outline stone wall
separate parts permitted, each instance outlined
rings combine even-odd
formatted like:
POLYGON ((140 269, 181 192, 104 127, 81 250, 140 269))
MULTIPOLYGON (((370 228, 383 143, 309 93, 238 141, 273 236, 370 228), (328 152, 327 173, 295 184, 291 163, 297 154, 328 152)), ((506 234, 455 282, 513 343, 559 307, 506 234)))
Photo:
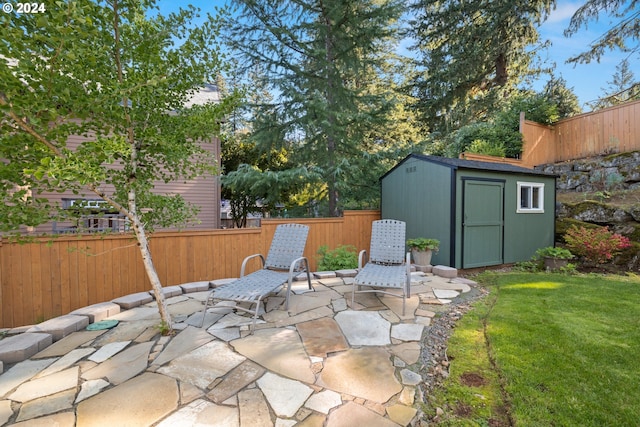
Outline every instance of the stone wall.
POLYGON ((558 175, 557 192, 573 191, 580 192, 591 192, 638 188, 640 187, 640 151, 631 152, 590 158, 538 166, 534 169, 544 172, 558 175))
POLYGON ((635 245, 616 259, 618 265, 629 270, 636 271, 640 270, 640 198, 636 193, 625 198, 623 203, 608 204, 609 196, 614 193, 627 193, 620 190, 629 190, 640 189, 640 152, 630 152, 539 166, 535 169, 557 175, 557 192, 561 194, 570 192, 585 193, 584 199, 571 203, 558 203, 556 207, 556 241, 562 244, 562 236, 571 225, 590 225, 607 226, 611 230, 630 238, 635 245))

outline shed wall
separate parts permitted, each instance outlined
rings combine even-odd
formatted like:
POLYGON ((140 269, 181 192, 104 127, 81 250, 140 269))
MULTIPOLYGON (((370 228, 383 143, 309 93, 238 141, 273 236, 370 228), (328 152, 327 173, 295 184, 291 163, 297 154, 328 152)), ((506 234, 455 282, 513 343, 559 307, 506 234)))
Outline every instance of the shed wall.
POLYGON ((470 178, 504 180, 504 222, 503 239, 504 263, 510 263, 529 260, 538 248, 554 245, 555 210, 555 178, 535 175, 506 174, 463 169, 458 169, 456 177, 456 204, 455 215, 456 219, 455 228, 455 243, 456 247, 455 268, 462 268, 462 223, 463 211, 462 194, 463 178, 470 178), (544 213, 517 213, 517 181, 545 184, 544 195, 544 213))
POLYGON ((440 251, 432 256, 432 264, 450 265, 452 252, 454 248, 451 243, 452 217, 452 200, 451 196, 452 182, 452 171, 449 167, 413 158, 409 158, 381 180, 382 191, 381 210, 382 218, 389 218, 405 221, 407 225, 407 238, 423 237, 440 239, 440 251))

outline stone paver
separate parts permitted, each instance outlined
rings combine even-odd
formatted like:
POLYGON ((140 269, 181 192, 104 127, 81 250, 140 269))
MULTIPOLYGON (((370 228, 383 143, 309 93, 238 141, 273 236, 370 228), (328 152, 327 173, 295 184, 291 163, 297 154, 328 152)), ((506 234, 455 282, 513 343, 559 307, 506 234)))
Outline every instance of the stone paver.
POLYGON ((312 396, 306 401, 305 406, 308 408, 324 414, 328 414, 330 410, 338 406, 342 403, 341 395, 331 390, 325 390, 312 396))
POLYGON ((401 324, 397 324, 392 326, 391 331, 391 338, 397 339, 403 341, 421 341, 424 329, 424 325, 418 324, 412 324, 405 323, 401 324))
POLYGON ((315 376, 311 370, 310 362, 298 334, 294 330, 274 328, 256 331, 253 335, 230 342, 235 350, 249 359, 254 361, 267 369, 283 376, 311 384, 315 382, 315 376))
POLYGON ((221 403, 223 402, 259 378, 266 372, 264 368, 251 361, 247 360, 236 367, 218 384, 206 395, 216 403, 221 403))
POLYGON ((259 427, 271 425, 271 420, 269 412, 269 408, 263 394, 257 389, 248 389, 238 393, 238 405, 240 413, 240 422, 243 427, 259 427))
POLYGON ((16 421, 23 421, 65 410, 72 408, 76 391, 75 389, 71 389, 62 392, 44 397, 24 403, 20 408, 16 421))
POLYGON ((59 359, 51 365, 44 370, 38 374, 38 377, 43 377, 63 370, 69 367, 81 359, 93 353, 96 350, 93 348, 78 348, 71 351, 59 359))
POLYGON ((133 345, 93 368, 88 370, 81 375, 83 379, 88 380, 103 378, 107 378, 111 384, 116 385, 126 381, 144 371, 148 365, 148 356, 153 345, 152 341, 133 345))
POLYGON ((270 405, 278 416, 292 417, 304 403, 313 392, 313 389, 300 382, 286 378, 267 372, 257 381, 257 385, 265 396, 270 405))
POLYGON ((326 357, 328 353, 330 353, 347 350, 349 346, 337 323, 334 319, 326 318, 322 318, 307 322, 301 323, 296 326, 301 337, 305 348, 308 354, 312 356, 326 357))
POLYGON ((201 346, 173 360, 167 365, 160 368, 156 372, 164 374, 194 385, 200 388, 205 389, 216 379, 225 375, 234 368, 244 361, 244 357, 232 351, 228 344, 216 340, 201 346))
POLYGON ((15 365, 0 376, 0 398, 4 397, 9 392, 23 383, 29 380, 56 360, 54 359, 47 359, 43 360, 26 360, 15 365))
POLYGON ((349 394, 369 400, 381 403, 385 403, 394 395, 400 392, 402 387, 394 375, 395 369, 391 362, 390 355, 385 349, 378 347, 364 347, 359 349, 352 349, 338 354, 325 360, 324 368, 320 374, 318 384, 335 391, 349 394))
POLYGON ((15 427, 75 427, 75 416, 73 412, 63 412, 58 414, 50 415, 13 424, 11 424, 15 427))
POLYGON ((119 342, 113 342, 105 345, 89 357, 88 360, 98 363, 102 362, 108 359, 119 352, 123 349, 130 344, 131 341, 123 341, 119 342))
POLYGON ((364 426, 389 427, 397 427, 397 424, 362 406, 356 404, 352 402, 349 402, 331 413, 328 419, 327 427, 341 427, 364 426))
MULTIPOLYGON (((402 315, 402 299, 372 294, 358 294, 354 310, 351 306, 352 272, 341 272, 342 277, 319 274, 310 292, 303 280, 294 285, 301 292, 291 296, 290 311, 284 311, 284 293, 266 300, 255 333, 249 334, 250 316, 231 310, 227 301, 206 314, 204 328, 199 328, 203 304, 210 287, 228 281, 196 282, 165 288, 174 326, 174 336, 160 336, 158 328, 159 316, 154 302, 141 302, 151 297, 147 292, 123 297, 122 304, 133 304, 129 309, 112 301, 76 310, 75 314, 53 319, 59 325, 77 317, 97 322, 106 315, 121 322, 109 331, 73 331, 21 363, 4 363, 5 373, 0 368, 0 425, 58 426, 238 426, 314 427, 363 425, 380 426, 406 426, 418 423, 421 394, 417 392, 422 379, 416 368, 421 356, 423 331, 443 305, 475 284, 464 279, 439 277, 419 272, 412 273, 412 297, 407 300, 407 313, 402 315)), ((34 327, 9 329, 8 334, 23 334, 34 327)), ((67 334, 64 326, 57 333, 67 334)))
POLYGON ((371 311, 344 311, 337 314, 335 318, 351 346, 382 346, 390 344, 390 333, 391 324, 386 320, 381 317, 379 313, 371 311))
POLYGON ((8 399, 19 402, 24 402, 36 399, 66 390, 77 387, 78 381, 79 367, 74 367, 44 377, 38 378, 22 384, 12 393, 7 396, 8 399))
POLYGON ((156 427, 168 427, 185 426, 194 427, 217 426, 239 427, 238 416, 238 409, 226 406, 220 406, 202 399, 198 399, 175 412, 158 424, 156 427))
POLYGON ((438 289, 433 289, 433 293, 436 298, 443 299, 449 299, 457 297, 460 293, 454 290, 438 289))
POLYGON ((11 408, 11 401, 7 400, 0 400, 0 425, 4 425, 9 419, 13 414, 13 412, 11 408))
POLYGON ((214 338, 203 329, 192 327, 188 327, 173 338, 160 354, 153 362, 154 365, 160 366, 174 359, 211 341, 214 338))
POLYGON ((74 349, 93 340, 107 332, 106 330, 100 330, 96 331, 80 331, 72 334, 54 343, 50 346, 35 355, 34 358, 48 358, 58 356, 64 356, 74 349))
POLYGON ((405 426, 409 425, 417 413, 417 409, 403 405, 393 405, 386 408, 390 419, 400 425, 405 426))
POLYGON ((80 402, 98 393, 103 389, 111 385, 106 381, 102 379, 91 380, 85 381, 82 385, 81 389, 76 398, 75 403, 80 402))
POLYGON ((111 427, 115 426, 146 427, 152 425, 171 413, 177 408, 179 396, 178 388, 176 380, 166 376, 153 373, 145 373, 120 385, 105 391, 81 402, 77 406, 77 425, 85 427, 111 427))

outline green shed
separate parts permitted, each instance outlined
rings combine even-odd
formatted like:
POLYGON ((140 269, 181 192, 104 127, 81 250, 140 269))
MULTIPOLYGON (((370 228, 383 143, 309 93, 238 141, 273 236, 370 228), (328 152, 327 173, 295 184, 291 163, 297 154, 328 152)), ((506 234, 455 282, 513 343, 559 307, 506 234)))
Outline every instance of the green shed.
POLYGON ((431 259, 434 265, 445 265, 457 268, 471 268, 530 260, 538 248, 554 245, 555 219, 556 176, 504 163, 494 163, 417 154, 411 154, 380 178, 381 182, 381 217, 405 221, 407 225, 407 238, 426 237, 441 240, 439 252, 431 259))

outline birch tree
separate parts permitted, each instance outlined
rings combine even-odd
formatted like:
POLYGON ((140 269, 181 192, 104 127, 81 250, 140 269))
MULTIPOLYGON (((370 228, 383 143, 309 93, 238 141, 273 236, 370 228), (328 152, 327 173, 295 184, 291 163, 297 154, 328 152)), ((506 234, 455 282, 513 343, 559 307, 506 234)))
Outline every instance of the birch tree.
POLYGON ((213 16, 200 17, 197 9, 191 6, 165 16, 156 13, 154 0, 110 0, 97 2, 83 0, 50 2, 36 14, 3 13, 0 17, 0 138, 0 185, 4 201, 0 218, 1 232, 14 231, 21 225, 36 225, 49 221, 61 212, 59 207, 37 197, 40 192, 58 190, 89 191, 126 217, 135 235, 147 275, 157 301, 163 328, 170 331, 171 320, 149 249, 148 233, 157 227, 188 221, 194 211, 179 195, 163 195, 152 192, 154 182, 191 179, 214 171, 214 161, 199 141, 206 141, 215 136, 221 119, 233 105, 233 96, 221 103, 186 107, 188 101, 203 84, 214 81, 224 64, 216 45, 220 21, 213 16), (70 136, 87 136, 89 140, 74 150, 66 145, 70 136))

